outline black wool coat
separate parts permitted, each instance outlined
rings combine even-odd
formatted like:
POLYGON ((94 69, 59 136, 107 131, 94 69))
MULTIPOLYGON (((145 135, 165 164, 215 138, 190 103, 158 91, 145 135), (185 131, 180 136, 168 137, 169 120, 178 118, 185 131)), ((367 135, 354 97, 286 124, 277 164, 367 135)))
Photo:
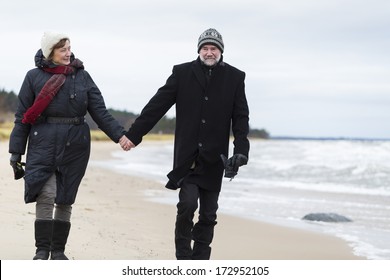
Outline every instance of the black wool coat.
POLYGON ((239 153, 248 156, 249 150, 249 142, 247 137, 249 129, 249 111, 244 86, 245 73, 229 65, 221 60, 213 69, 209 81, 207 81, 205 67, 201 65, 199 56, 197 60, 179 65, 174 66, 171 76, 167 80, 165 85, 161 87, 144 108, 126 135, 136 146, 142 141, 142 137, 147 134, 174 104, 176 108, 176 121, 173 170, 167 175, 169 179, 167 187, 172 188, 180 187, 180 181, 185 177, 190 182, 196 184, 200 187, 210 191, 220 192, 224 167, 220 155, 224 154, 228 157, 230 132, 232 128, 234 139, 234 153, 239 153))
MULTIPOLYGON (((39 121, 32 125, 22 123, 23 115, 32 104, 46 82, 53 74, 45 72, 40 68, 48 63, 44 59, 40 49, 35 57, 36 67, 27 73, 18 96, 19 104, 15 117, 15 124, 10 137, 9 153, 25 155, 27 145, 25 177, 25 202, 28 203, 36 201, 37 196, 43 186, 55 172, 57 176, 57 190, 56 203, 70 205, 74 203, 79 185, 85 173, 90 153, 90 127, 85 123, 78 125, 41 122, 39 121)), ((43 117, 84 117, 88 111, 98 125, 114 142, 118 142, 125 131, 106 109, 105 103, 100 91, 88 73, 83 69, 79 69, 74 74, 67 76, 65 82, 52 101, 41 115, 43 117)))

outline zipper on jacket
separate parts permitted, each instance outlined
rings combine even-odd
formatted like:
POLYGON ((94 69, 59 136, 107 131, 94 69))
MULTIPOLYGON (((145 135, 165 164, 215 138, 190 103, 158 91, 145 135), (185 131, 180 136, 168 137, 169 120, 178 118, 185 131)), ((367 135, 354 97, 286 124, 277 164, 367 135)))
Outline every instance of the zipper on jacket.
POLYGON ((75 99, 76 97, 76 87, 75 74, 71 74, 73 75, 71 76, 73 81, 73 94, 70 95, 70 99, 75 99))

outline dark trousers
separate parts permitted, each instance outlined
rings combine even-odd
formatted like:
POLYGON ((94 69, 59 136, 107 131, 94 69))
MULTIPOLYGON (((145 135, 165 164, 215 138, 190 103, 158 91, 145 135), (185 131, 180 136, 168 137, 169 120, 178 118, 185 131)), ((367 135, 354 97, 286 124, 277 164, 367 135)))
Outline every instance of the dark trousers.
POLYGON ((216 224, 219 192, 213 192, 207 191, 194 184, 183 182, 181 185, 179 193, 179 202, 177 205, 177 214, 175 230, 176 259, 210 259, 211 249, 210 245, 212 241, 214 233, 214 227, 216 224), (199 215, 198 222, 194 224, 193 219, 198 206, 198 199, 199 201, 199 215), (192 239, 194 242, 192 248, 191 244, 192 239))

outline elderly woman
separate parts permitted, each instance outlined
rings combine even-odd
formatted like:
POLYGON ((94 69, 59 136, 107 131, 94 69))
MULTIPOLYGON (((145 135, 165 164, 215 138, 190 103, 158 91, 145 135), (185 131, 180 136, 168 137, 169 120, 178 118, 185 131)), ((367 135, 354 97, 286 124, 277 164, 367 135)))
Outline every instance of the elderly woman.
POLYGON ((10 163, 14 170, 15 179, 25 178, 25 193, 24 198, 26 203, 36 202, 35 237, 37 250, 33 260, 46 260, 50 258, 54 260, 64 260, 68 259, 64 253, 71 225, 70 221, 72 207, 81 181, 85 173, 90 153, 90 130, 84 118, 88 111, 98 126, 117 144, 125 131, 107 110, 101 93, 88 73, 84 68, 83 63, 75 57, 71 51, 70 41, 68 35, 46 32, 43 36, 41 42, 41 48, 35 56, 35 63, 36 67, 27 73, 18 96, 19 104, 15 117, 15 124, 10 138, 9 151, 11 155, 10 163), (22 166, 21 157, 26 153, 26 145, 27 150, 25 173, 22 166))

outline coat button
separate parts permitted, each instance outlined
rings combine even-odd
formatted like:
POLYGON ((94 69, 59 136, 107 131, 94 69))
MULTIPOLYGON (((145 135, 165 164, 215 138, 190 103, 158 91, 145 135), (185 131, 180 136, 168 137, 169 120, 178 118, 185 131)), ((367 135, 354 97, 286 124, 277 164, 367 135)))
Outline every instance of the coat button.
POLYGON ((203 119, 200 121, 204 124, 207 122, 205 121, 207 120, 203 119))
POLYGON ((204 145, 202 143, 198 143, 198 146, 201 147, 204 145))
POLYGON ((204 98, 207 102, 209 98, 207 97, 209 96, 205 96, 204 98))
POLYGON ((68 142, 67 141, 66 146, 70 146, 70 142, 68 142))

